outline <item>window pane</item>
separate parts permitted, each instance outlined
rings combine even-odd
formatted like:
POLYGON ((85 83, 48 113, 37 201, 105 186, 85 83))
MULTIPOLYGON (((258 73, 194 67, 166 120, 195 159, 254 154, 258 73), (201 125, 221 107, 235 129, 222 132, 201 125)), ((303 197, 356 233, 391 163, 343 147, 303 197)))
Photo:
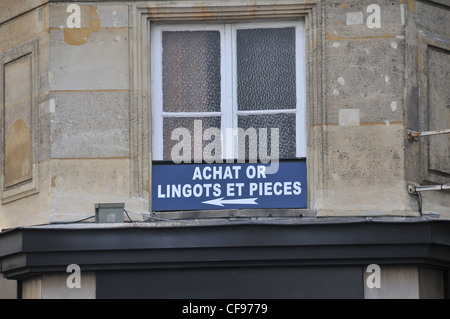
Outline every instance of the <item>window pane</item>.
MULTIPOLYGON (((238 116, 238 127, 251 136, 253 127, 258 137, 257 144, 255 141, 251 141, 251 138, 245 137, 245 158, 248 159, 256 159, 267 158, 266 154, 272 157, 276 157, 276 145, 272 145, 272 139, 276 128, 278 128, 278 139, 274 138, 274 142, 278 142, 278 153, 280 159, 295 158, 296 156, 296 137, 295 133, 296 123, 296 114, 264 114, 262 115, 244 115, 238 116), (266 150, 261 153, 260 148, 263 147, 267 147, 266 150), (266 141, 260 138, 267 135, 266 141), (266 131, 263 130, 265 127, 266 131)), ((240 151, 244 151, 244 148, 243 150, 239 144, 240 151)), ((243 136, 239 136, 240 141, 243 136)))
POLYGON ((295 28, 289 28, 253 29, 243 29, 237 30, 237 80, 238 110, 246 110, 285 109, 292 109, 296 107, 296 81, 295 58, 295 28))
MULTIPOLYGON (((182 144, 188 147, 190 141, 190 158, 192 162, 194 159, 194 142, 203 147, 200 154, 204 155, 202 150, 210 148, 205 148, 206 144, 210 146, 217 136, 218 145, 221 145, 220 140, 221 117, 165 117, 163 121, 163 148, 163 160, 175 160, 172 157, 172 152, 174 148, 178 150, 176 156, 181 156, 189 153, 187 149, 180 150, 182 144), (205 131, 210 128, 215 129, 208 131, 212 134, 204 137, 205 131), (186 144, 182 143, 186 137, 186 144), (173 133, 175 140, 171 139, 173 133), (213 134, 215 131, 216 135, 213 134)), ((221 158, 221 147, 217 147, 218 157, 221 158)), ((216 152, 210 151, 211 156, 215 156, 216 152)), ((195 158, 200 158, 196 156, 195 158)))
POLYGON ((220 31, 180 31, 172 32, 166 31, 162 33, 163 56, 163 111, 170 112, 197 112, 220 111, 221 84, 220 63, 220 31))

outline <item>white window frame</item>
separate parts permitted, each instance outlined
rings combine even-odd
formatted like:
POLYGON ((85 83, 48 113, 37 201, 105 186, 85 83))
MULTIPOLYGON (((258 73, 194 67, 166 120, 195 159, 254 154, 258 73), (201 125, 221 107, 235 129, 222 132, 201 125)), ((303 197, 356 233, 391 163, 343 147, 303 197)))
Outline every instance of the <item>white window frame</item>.
POLYGON ((151 61, 152 73, 151 78, 153 134, 153 160, 163 160, 163 120, 164 116, 177 117, 206 117, 221 116, 222 144, 222 159, 238 159, 237 135, 233 134, 233 140, 229 141, 230 131, 226 129, 236 129, 238 124, 238 115, 272 114, 296 114, 296 158, 306 158, 307 143, 306 138, 307 133, 306 126, 306 91, 305 28, 303 20, 298 19, 291 21, 249 22, 205 24, 154 24, 151 29, 151 61), (238 111, 237 106, 237 88, 236 35, 238 29, 275 28, 286 28, 295 27, 296 65, 296 109, 238 111), (162 31, 219 31, 221 47, 221 112, 163 112, 162 64, 162 31), (231 104, 231 112, 224 109, 231 104))

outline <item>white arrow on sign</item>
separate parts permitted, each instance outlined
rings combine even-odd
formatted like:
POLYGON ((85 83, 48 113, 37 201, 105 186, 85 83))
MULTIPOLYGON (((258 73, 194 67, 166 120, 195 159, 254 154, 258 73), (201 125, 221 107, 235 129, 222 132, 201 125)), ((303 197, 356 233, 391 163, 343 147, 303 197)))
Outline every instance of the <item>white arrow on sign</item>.
POLYGON ((244 204, 257 205, 256 200, 259 198, 254 198, 234 199, 224 199, 224 197, 221 198, 217 198, 212 200, 204 201, 201 203, 219 206, 223 207, 225 203, 226 204, 244 204))

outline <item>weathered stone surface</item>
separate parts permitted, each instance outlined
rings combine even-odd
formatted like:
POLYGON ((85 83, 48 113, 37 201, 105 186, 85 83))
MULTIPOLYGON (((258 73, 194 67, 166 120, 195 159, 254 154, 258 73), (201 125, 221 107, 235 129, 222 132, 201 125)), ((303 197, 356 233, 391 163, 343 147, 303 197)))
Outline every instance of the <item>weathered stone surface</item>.
MULTIPOLYGON (((430 160, 427 140, 411 141, 406 138, 406 129, 423 130, 449 125, 446 89, 450 36, 450 6, 443 0, 429 1, 397 0, 330 1, 326 0, 290 1, 281 6, 279 1, 262 1, 267 7, 280 9, 287 17, 309 14, 306 24, 306 58, 308 138, 307 145, 309 206, 321 216, 390 215, 415 216, 420 212, 418 196, 407 193, 407 184, 450 183, 445 161, 449 139, 442 138, 430 144, 445 156, 430 160)), ((75 220, 92 214, 94 202, 125 202, 129 209, 141 213, 150 209, 152 133, 150 39, 147 35, 148 19, 178 21, 185 14, 189 20, 222 20, 230 14, 226 6, 235 8, 247 4, 246 10, 237 11, 235 16, 254 20, 260 18, 259 7, 253 2, 212 0, 203 2, 200 7, 195 1, 178 1, 162 2, 164 9, 156 10, 158 3, 154 1, 129 2, 87 1, 80 2, 80 28, 68 28, 67 19, 72 13, 67 11, 68 2, 43 0, 21 1, 3 0, 0 5, 0 55, 4 57, 30 41, 37 41, 38 63, 36 110, 37 157, 34 169, 38 174, 35 194, 0 204, 0 229, 63 220, 75 220)), ((441 216, 450 217, 450 197, 448 191, 423 194, 423 210, 439 212, 441 216)))
POLYGON ((56 108, 52 114, 51 153, 52 158, 89 158, 112 157, 129 157, 129 122, 128 111, 129 100, 127 91, 75 91, 73 92, 55 92, 51 94, 56 108))

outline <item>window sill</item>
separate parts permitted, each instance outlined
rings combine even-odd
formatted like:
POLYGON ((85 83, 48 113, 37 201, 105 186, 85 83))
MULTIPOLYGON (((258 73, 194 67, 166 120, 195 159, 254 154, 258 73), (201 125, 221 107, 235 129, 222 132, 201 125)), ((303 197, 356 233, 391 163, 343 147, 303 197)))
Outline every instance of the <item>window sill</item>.
POLYGON ((185 211, 153 212, 151 217, 155 217, 157 219, 178 220, 183 219, 199 219, 222 218, 235 218, 239 219, 244 218, 269 217, 287 218, 304 217, 316 217, 316 210, 312 209, 290 209, 282 208, 280 209, 235 209, 213 210, 201 210, 185 211))

